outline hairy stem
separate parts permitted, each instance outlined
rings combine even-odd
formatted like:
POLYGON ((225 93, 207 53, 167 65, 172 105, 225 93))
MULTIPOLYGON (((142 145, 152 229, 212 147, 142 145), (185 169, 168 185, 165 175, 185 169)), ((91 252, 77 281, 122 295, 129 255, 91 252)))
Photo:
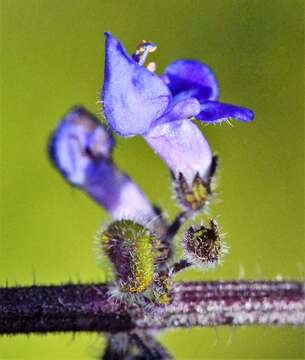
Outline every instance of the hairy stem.
POLYGON ((173 264, 172 269, 173 274, 175 274, 192 266, 192 264, 186 259, 182 259, 173 264))
POLYGON ((303 325, 305 320, 305 309, 304 286, 303 282, 289 281, 232 281, 230 282, 201 282, 177 283, 173 289, 173 303, 165 307, 153 306, 143 310, 133 303, 128 305, 110 297, 108 290, 110 285, 102 284, 43 286, 0 288, 0 334, 38 333, 55 332, 83 331, 117 333, 122 331, 160 329, 179 327, 230 325, 303 325))
POLYGON ((140 332, 139 333, 135 333, 131 335, 131 340, 140 350, 140 352, 136 359, 149 360, 172 360, 173 358, 158 341, 154 336, 149 334, 146 332, 140 332))
POLYGON ((165 239, 163 239, 169 243, 170 243, 175 235, 177 234, 182 224, 186 221, 188 217, 188 213, 184 211, 182 211, 182 212, 178 214, 171 224, 169 226, 165 235, 165 239))
POLYGON ((117 334, 113 334, 107 338, 107 344, 102 357, 101 360, 121 360, 126 358, 127 356, 129 339, 127 333, 119 333, 117 334))

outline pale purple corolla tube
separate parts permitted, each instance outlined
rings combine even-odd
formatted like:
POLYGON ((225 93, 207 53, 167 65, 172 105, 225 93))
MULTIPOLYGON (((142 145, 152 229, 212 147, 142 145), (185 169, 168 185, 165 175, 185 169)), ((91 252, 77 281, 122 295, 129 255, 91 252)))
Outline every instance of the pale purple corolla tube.
POLYGON ((210 146, 197 125, 190 121, 181 120, 168 124, 167 123, 157 126, 149 132, 149 134, 145 136, 145 140, 166 163, 176 178, 178 178, 180 173, 183 174, 189 185, 191 185, 197 172, 206 183, 210 175, 210 171, 212 163, 213 155, 210 146))

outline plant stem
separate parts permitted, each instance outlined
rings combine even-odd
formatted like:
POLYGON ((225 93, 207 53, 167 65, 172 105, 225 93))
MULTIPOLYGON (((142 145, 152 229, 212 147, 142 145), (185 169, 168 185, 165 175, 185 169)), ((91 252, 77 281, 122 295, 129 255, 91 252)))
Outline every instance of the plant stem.
POLYGON ((165 307, 155 306, 145 310, 134 304, 124 304, 108 295, 109 284, 99 284, 43 286, 0 288, 0 334, 16 334, 79 331, 104 332, 113 333, 138 329, 147 330, 183 327, 229 325, 303 325, 305 320, 305 310, 304 283, 295 281, 232 281, 228 282, 202 282, 176 283, 173 292, 173 303, 165 307))
POLYGON ((169 243, 173 240, 173 238, 178 232, 182 224, 186 221, 188 217, 188 213, 184 211, 183 211, 179 213, 173 221, 168 227, 167 231, 165 235, 165 239, 163 239, 169 243))
POLYGON ((180 259, 180 260, 173 264, 172 269, 173 274, 175 274, 190 267, 192 265, 188 260, 184 259, 180 259))
POLYGON ((154 360, 172 360, 173 358, 165 349, 154 336, 149 334, 146 332, 138 332, 140 333, 136 333, 132 334, 131 338, 131 342, 133 342, 140 350, 140 354, 139 359, 154 360))

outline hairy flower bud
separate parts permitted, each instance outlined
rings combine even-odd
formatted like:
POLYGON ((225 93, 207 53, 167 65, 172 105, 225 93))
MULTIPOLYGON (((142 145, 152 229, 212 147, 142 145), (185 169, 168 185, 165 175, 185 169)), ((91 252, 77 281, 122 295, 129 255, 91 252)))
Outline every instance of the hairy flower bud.
POLYGON ((116 277, 116 283, 118 287, 112 292, 114 296, 119 296, 143 304, 153 302, 162 305, 170 304, 171 300, 172 281, 168 272, 163 270, 163 266, 168 254, 168 250, 156 235, 151 233, 148 229, 141 225, 130 220, 121 220, 113 223, 104 231, 100 234, 99 239, 103 253, 107 256, 111 264, 116 277))
POLYGON ((153 234, 147 229, 141 225, 129 220, 123 220, 112 223, 100 236, 100 240, 102 249, 109 259, 113 267, 119 285, 122 292, 139 294, 145 291, 153 282, 155 261, 154 246, 156 240, 153 234))
POLYGON ((185 235, 183 243, 188 261, 193 264, 199 266, 206 268, 218 266, 221 256, 225 253, 227 249, 221 240, 219 232, 218 226, 215 220, 210 220, 210 227, 201 226, 196 228, 194 227, 189 228, 185 235))

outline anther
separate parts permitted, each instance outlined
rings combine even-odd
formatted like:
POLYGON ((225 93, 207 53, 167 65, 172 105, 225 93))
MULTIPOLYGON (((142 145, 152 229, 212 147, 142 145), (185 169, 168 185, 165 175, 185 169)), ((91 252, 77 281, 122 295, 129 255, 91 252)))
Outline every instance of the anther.
MULTIPOLYGON (((143 66, 149 53, 154 52, 157 48, 156 44, 153 43, 145 40, 142 40, 138 46, 137 45, 136 51, 133 55, 133 59, 141 66, 143 66)), ((151 72, 150 68, 149 69, 151 72)))
POLYGON ((151 62, 145 67, 151 72, 155 72, 156 70, 156 64, 155 62, 151 62))

